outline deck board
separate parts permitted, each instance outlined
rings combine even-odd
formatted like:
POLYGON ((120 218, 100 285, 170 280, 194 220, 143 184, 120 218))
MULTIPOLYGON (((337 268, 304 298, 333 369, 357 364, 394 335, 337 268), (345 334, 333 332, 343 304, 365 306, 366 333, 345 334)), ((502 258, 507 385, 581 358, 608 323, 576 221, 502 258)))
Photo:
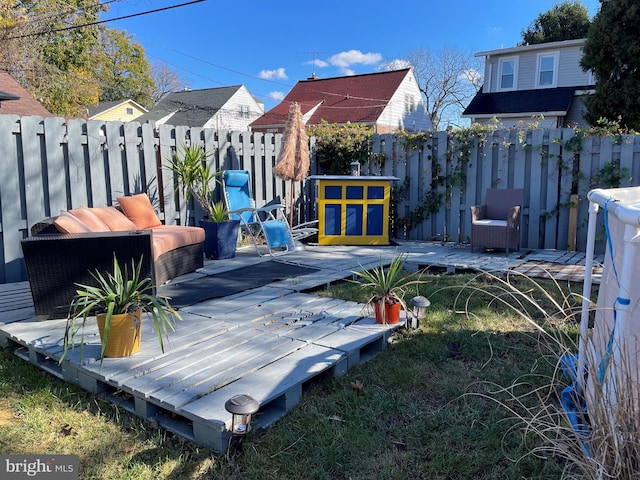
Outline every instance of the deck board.
MULTIPOLYGON (((384 349, 398 325, 378 325, 371 317, 371 312, 361 304, 317 295, 312 292, 344 279, 352 279, 354 271, 386 264, 398 253, 407 254, 407 269, 444 269, 451 274, 460 271, 512 271, 533 276, 550 275, 580 281, 584 276, 584 254, 551 250, 504 253, 488 252, 472 253, 468 247, 437 242, 401 242, 397 245, 379 247, 315 246, 280 257, 277 261, 317 268, 317 272, 276 282, 221 298, 215 298, 179 309, 183 318, 165 340, 165 352, 161 351, 150 322, 144 322, 140 352, 130 357, 99 360, 100 342, 97 327, 91 318, 85 331, 83 357, 78 346, 67 354, 67 360, 60 364, 66 320, 36 321, 28 282, 0 285, 0 346, 13 349, 19 357, 67 381, 99 394, 123 408, 204 446, 221 452, 227 447, 230 415, 223 409, 225 401, 235 394, 248 393, 261 404, 255 425, 265 427, 284 415, 300 401, 305 384, 322 375, 342 375, 350 368, 371 358, 384 349)), ((224 261, 207 261, 201 270, 174 280, 178 282, 227 271, 265 261, 250 250, 224 261)), ((596 259, 595 280, 601 270, 600 256, 596 259)))

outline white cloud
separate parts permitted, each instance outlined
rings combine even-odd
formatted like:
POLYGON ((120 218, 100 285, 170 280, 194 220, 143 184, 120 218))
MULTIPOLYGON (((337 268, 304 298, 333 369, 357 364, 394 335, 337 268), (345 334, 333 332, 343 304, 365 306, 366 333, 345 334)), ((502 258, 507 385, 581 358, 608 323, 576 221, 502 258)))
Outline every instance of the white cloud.
POLYGON ((286 72, 284 68, 279 68, 275 70, 263 70, 259 72, 259 78, 263 79, 272 80, 277 79, 284 80, 288 79, 286 72))
POLYGON ((473 69, 469 69, 464 71, 463 78, 476 87, 478 87, 482 84, 483 80, 483 74, 477 70, 473 69))
POLYGON ((350 67, 355 64, 370 65, 376 64, 382 61, 382 55, 378 53, 363 53, 358 50, 351 50, 343 52, 334 55, 329 58, 329 64, 345 69, 350 67))
POLYGON ((405 69, 411 67, 411 65, 408 61, 401 59, 394 59, 384 65, 384 70, 392 71, 397 70, 405 69))
POLYGON ((269 98, 273 100, 282 101, 285 96, 286 95, 282 92, 278 91, 272 91, 274 92, 269 92, 268 97, 269 98))
POLYGON ((326 61, 318 59, 316 59, 314 60, 308 61, 303 64, 308 65, 314 65, 317 67, 321 68, 325 68, 329 66, 329 62, 328 64, 326 61))

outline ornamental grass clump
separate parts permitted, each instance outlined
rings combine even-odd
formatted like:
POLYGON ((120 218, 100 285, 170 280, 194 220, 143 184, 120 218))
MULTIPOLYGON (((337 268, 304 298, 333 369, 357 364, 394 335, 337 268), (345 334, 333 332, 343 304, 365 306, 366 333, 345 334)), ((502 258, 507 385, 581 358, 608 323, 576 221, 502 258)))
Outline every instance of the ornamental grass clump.
MULTIPOLYGON (((560 460, 564 466, 561 479, 627 479, 640 478, 640 394, 635 355, 637 344, 633 340, 634 350, 616 352, 618 345, 611 345, 613 362, 609 362, 605 371, 601 369, 601 358, 594 353, 594 348, 586 348, 586 369, 584 382, 574 383, 575 373, 571 371, 566 361, 578 351, 577 341, 582 296, 575 293, 564 294, 559 302, 534 280, 523 275, 510 273, 506 277, 484 273, 490 278, 490 287, 475 288, 470 281, 456 299, 458 310, 473 316, 465 307, 473 297, 480 295, 493 307, 517 314, 536 329, 542 354, 538 362, 551 362, 553 373, 541 387, 531 388, 537 381, 530 381, 539 369, 532 365, 532 373, 507 386, 492 383, 471 387, 469 395, 478 395, 492 400, 510 413, 512 424, 504 437, 519 436, 527 454, 513 457, 506 448, 504 453, 514 461, 520 461, 529 454, 544 459, 560 460)), ((562 292, 567 292, 555 281, 556 288, 562 292)))

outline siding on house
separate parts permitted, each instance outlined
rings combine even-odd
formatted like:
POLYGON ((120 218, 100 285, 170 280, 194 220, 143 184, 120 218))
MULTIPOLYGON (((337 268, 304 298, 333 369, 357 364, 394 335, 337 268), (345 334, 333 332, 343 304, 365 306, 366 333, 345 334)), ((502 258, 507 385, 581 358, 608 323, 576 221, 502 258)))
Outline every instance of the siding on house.
POLYGON ((203 128, 209 128, 233 130, 248 130, 248 124, 260 115, 264 114, 264 109, 259 105, 244 85, 239 88, 237 92, 231 96, 227 102, 204 124, 203 128))
POLYGON ((88 119, 91 120, 114 121, 131 121, 143 115, 147 110, 136 102, 132 100, 117 100, 119 101, 101 102, 95 107, 88 109, 88 119))
POLYGON ((539 53, 559 52, 557 87, 578 86, 590 85, 590 72, 584 72, 579 64, 585 39, 560 42, 553 42, 542 44, 479 52, 474 56, 482 56, 486 57, 485 68, 485 82, 483 88, 484 93, 499 92, 500 60, 509 57, 517 57, 517 69, 516 90, 528 90, 536 88, 545 88, 536 86, 537 61, 539 53))
POLYGON ((411 70, 403 80, 378 119, 378 133, 390 133, 397 130, 418 131, 426 131, 434 128, 433 127, 423 101, 422 95, 412 71, 411 70), (410 106, 406 101, 411 98, 410 106))

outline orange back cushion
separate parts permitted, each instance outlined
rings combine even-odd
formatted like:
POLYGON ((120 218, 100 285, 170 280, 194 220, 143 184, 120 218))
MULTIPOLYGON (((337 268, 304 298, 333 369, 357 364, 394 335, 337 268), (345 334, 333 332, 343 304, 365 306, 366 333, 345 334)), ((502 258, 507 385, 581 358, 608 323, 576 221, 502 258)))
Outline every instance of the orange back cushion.
POLYGON ((79 219, 95 232, 100 232, 111 231, 107 224, 102 221, 95 213, 92 209, 88 208, 85 206, 81 206, 77 208, 69 211, 72 215, 79 219))
POLYGON ((142 230, 160 226, 161 222, 157 216, 146 193, 141 193, 141 194, 119 197, 118 202, 126 216, 135 224, 137 228, 142 230))
POLYGON ((54 224, 59 231, 63 233, 83 233, 92 232, 92 229, 76 217, 72 215, 66 211, 62 210, 59 215, 54 222, 54 224))
POLYGON ((133 231, 137 230, 137 226, 121 212, 113 206, 107 207, 96 207, 92 208, 93 212, 108 226, 111 231, 133 231))

